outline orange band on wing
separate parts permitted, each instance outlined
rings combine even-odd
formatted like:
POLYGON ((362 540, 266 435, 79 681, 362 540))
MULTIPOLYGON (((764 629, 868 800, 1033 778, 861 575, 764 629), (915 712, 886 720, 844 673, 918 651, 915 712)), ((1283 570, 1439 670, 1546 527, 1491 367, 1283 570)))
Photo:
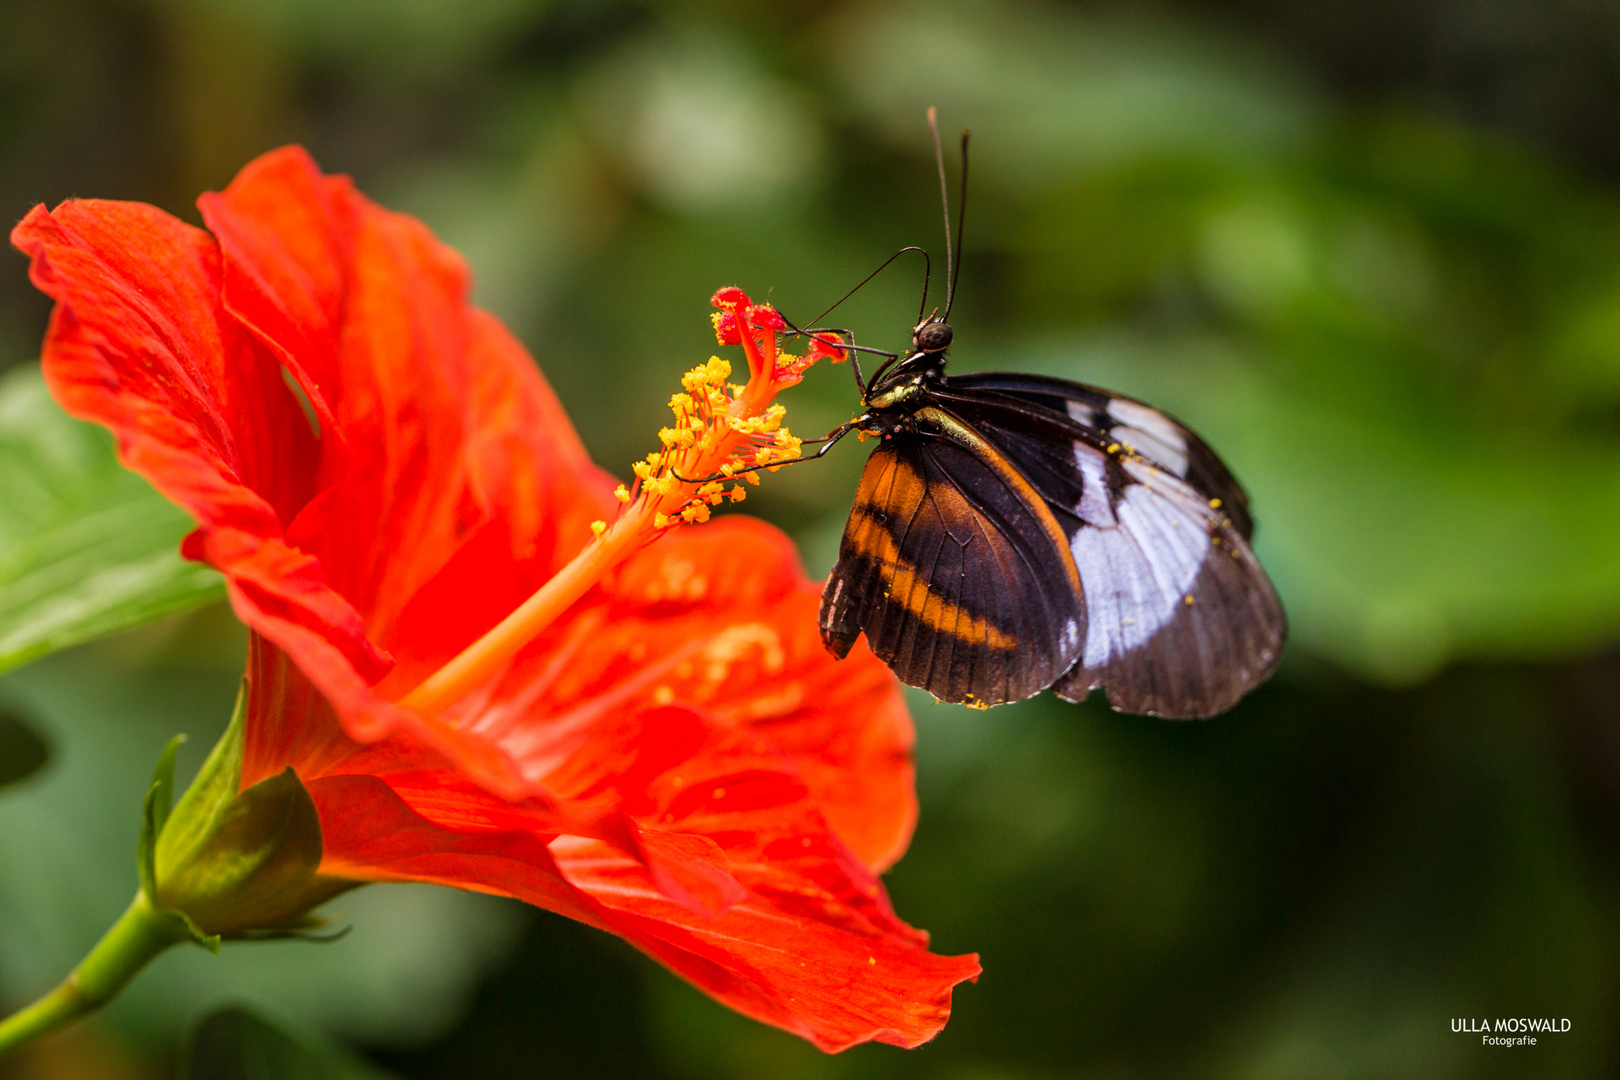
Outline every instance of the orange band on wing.
POLYGON ((998 651, 1014 651, 1018 646, 1017 639, 1003 632, 983 618, 932 591, 930 584, 899 551, 885 523, 872 513, 868 504, 857 503, 851 514, 852 523, 858 519, 861 528, 849 530, 848 538, 855 552, 872 561, 884 583, 886 597, 902 606, 908 613, 933 630, 998 651))

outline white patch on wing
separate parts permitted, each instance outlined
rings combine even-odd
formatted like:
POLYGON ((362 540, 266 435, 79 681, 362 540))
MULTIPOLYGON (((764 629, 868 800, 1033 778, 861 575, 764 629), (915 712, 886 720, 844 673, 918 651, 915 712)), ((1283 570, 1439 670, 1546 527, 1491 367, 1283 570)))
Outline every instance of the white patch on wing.
POLYGON ((1157 464, 1178 476, 1185 477, 1188 466, 1187 442, 1181 428, 1158 411, 1137 403, 1115 398, 1108 405, 1108 414, 1121 423, 1110 431, 1113 438, 1131 447, 1157 464))
POLYGON ((1073 445, 1074 458, 1082 478, 1082 490, 1080 502, 1074 509, 1083 522, 1102 528, 1113 528, 1116 524, 1113 507, 1108 492, 1106 480, 1106 455, 1088 444, 1077 441, 1073 445))
POLYGON ((1214 523, 1205 504, 1185 484, 1142 462, 1125 462, 1133 481, 1112 508, 1117 527, 1082 527, 1071 540, 1071 549, 1083 583, 1088 619, 1086 644, 1081 663, 1087 668, 1100 668, 1110 659, 1143 645, 1175 616, 1188 594, 1211 547, 1210 536, 1214 523))
POLYGON ((1111 437, 1163 468, 1179 476, 1185 476, 1189 460, 1186 452, 1172 449, 1147 432, 1120 424, 1110 430, 1111 437))
POLYGON ((1072 418, 1084 425, 1094 428, 1098 427, 1096 412, 1091 406, 1073 399, 1066 399, 1066 405, 1067 411, 1072 418))

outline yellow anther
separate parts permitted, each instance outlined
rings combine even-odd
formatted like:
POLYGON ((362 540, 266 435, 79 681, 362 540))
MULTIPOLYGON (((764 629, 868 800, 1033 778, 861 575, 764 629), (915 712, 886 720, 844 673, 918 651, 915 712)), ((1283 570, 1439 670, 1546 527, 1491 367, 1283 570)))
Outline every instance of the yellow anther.
POLYGON ((591 523, 590 527, 592 532, 595 537, 601 537, 607 528, 607 523, 603 520, 596 520, 591 523))
POLYGON ((743 474, 745 480, 752 485, 757 486, 761 483, 760 479, 756 472, 750 472, 743 474))
POLYGON ((631 499, 631 495, 626 485, 621 484, 616 487, 614 494, 616 499, 622 503, 628 503, 631 499))
POLYGON ((746 497, 746 492, 739 483, 733 486, 728 496, 733 503, 743 502, 746 497))
POLYGON ((654 527, 660 529, 667 527, 670 523, 670 519, 664 513, 654 513, 654 527))
POLYGON ((722 490, 723 486, 720 481, 711 481, 700 486, 697 490, 697 494, 701 496, 706 496, 717 493, 722 490))

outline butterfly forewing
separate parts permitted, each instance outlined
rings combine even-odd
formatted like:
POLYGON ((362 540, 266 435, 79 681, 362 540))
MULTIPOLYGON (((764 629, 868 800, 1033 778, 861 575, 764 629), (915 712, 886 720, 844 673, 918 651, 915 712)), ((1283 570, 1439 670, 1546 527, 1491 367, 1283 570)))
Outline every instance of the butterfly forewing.
POLYGON ((1241 536, 1249 538, 1253 530, 1246 494, 1222 461, 1198 435, 1167 414, 1140 401, 1099 388, 1055 378, 1030 374, 991 372, 948 377, 946 384, 957 393, 994 392, 1062 414, 1095 432, 1099 440, 1128 446, 1166 471, 1183 478, 1209 498, 1218 498, 1241 536))
POLYGON ((1065 532, 1030 483, 988 443, 942 410, 927 408, 916 414, 913 425, 887 439, 868 460, 842 542, 839 559, 824 591, 821 621, 824 640, 835 655, 844 656, 862 631, 871 649, 906 682, 924 688, 942 700, 989 705, 1026 698, 1051 685, 1078 661, 1085 638, 1085 613, 1074 563, 1065 553, 1065 532))
POLYGON ((1069 700, 1081 700, 1094 688, 1106 685, 1110 703, 1120 710, 1174 717, 1208 717, 1227 709, 1272 672, 1287 628, 1279 600, 1246 542, 1252 528, 1242 490, 1212 451, 1184 427, 1140 402, 1115 409, 1107 392, 1032 376, 996 375, 947 380, 937 396, 1011 463, 1040 493, 1060 525, 1083 585, 1088 634, 1076 666, 1057 680, 1054 689, 1069 700), (1083 415, 1112 425, 1101 429, 1083 415))

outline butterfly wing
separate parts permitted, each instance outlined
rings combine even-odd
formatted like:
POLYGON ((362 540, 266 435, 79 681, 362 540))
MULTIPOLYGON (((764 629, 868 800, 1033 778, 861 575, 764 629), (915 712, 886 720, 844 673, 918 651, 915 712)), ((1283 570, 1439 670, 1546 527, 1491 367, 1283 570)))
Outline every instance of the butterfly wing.
POLYGON ((1039 491, 1063 529, 1084 589, 1088 632, 1081 658, 1053 687, 1062 697, 1077 701, 1104 685, 1112 706, 1123 711, 1181 718, 1209 717, 1228 709, 1273 672, 1286 636, 1286 620, 1278 597, 1247 542, 1253 531, 1245 494, 1213 452, 1185 427, 1138 401, 1118 410, 1105 391, 1035 377, 997 375, 948 380, 940 399, 1002 453, 1039 491), (1082 415, 1114 421, 1105 429, 1078 419, 1082 415))
POLYGON ((1079 659, 1086 632, 1080 579, 1066 551, 1066 535, 1042 498, 1006 459, 972 430, 941 410, 926 408, 914 415, 910 427, 887 438, 869 458, 843 538, 839 556, 822 596, 821 627, 825 644, 842 658, 863 631, 872 650, 904 680, 946 701, 990 705, 1026 698, 1050 686, 1079 659))
POLYGON ((1208 498, 1218 498, 1242 538, 1252 538, 1253 526, 1247 494, 1222 461, 1202 438, 1168 414, 1136 399, 1084 384, 1034 374, 985 372, 950 377, 946 383, 957 393, 992 391, 1058 413, 1094 431, 1100 439, 1128 446, 1163 470, 1181 478, 1208 498))

